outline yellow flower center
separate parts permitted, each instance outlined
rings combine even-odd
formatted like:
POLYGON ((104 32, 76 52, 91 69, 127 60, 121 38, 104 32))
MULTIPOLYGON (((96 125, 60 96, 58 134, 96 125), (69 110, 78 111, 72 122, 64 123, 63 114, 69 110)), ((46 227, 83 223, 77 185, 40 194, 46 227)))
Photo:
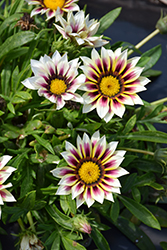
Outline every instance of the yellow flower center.
POLYGON ((87 184, 90 184, 95 182, 99 179, 100 175, 100 169, 98 165, 97 164, 90 161, 83 163, 78 171, 78 173, 82 181, 83 181, 87 184))
POLYGON ((107 76, 103 77, 100 83, 100 89, 103 94, 107 96, 112 97, 119 93, 120 89, 120 84, 118 79, 110 75, 111 76, 107 76))
POLYGON ((51 81, 50 87, 50 91, 55 94, 58 95, 60 95, 66 91, 67 87, 64 81, 59 79, 55 79, 51 81))
POLYGON ((65 0, 44 0, 43 2, 46 7, 53 10, 57 10, 57 7, 61 8, 60 9, 64 6, 65 2, 65 0))

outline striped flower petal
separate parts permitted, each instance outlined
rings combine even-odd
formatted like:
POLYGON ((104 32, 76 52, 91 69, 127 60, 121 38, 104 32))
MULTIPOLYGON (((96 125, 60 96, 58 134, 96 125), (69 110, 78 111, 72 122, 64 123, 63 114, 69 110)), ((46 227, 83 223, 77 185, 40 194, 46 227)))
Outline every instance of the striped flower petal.
POLYGON ((136 66, 138 61, 139 61, 140 57, 135 57, 127 60, 127 49, 122 52, 120 47, 114 51, 101 47, 101 55, 99 55, 98 51, 92 48, 91 59, 85 56, 81 58, 84 65, 80 67, 85 75, 86 79, 85 82, 78 88, 86 92, 83 95, 84 102, 83 113, 87 113, 95 109, 99 117, 107 122, 109 122, 112 118, 114 114, 122 118, 125 112, 125 105, 143 104, 141 100, 136 93, 146 90, 145 85, 151 80, 141 75, 143 68, 136 66))
POLYGON ((53 55, 52 58, 46 55, 40 58, 39 61, 32 59, 31 62, 31 66, 34 76, 25 79, 22 83, 24 86, 33 90, 38 90, 38 95, 43 96, 51 102, 57 104, 55 109, 59 110, 62 109, 69 100, 76 102, 83 103, 83 98, 77 93, 75 93, 85 80, 85 74, 78 75, 78 66, 79 68, 78 58, 74 59, 75 60, 68 61, 67 54, 66 52, 62 57, 57 50, 53 55))
MULTIPOLYGON (((5 166, 12 157, 13 156, 5 155, 1 157, 0 158, 0 205, 3 205, 5 201, 6 202, 12 202, 16 201, 14 197, 6 188, 8 188, 12 186, 12 183, 4 184, 3 184, 8 178, 12 173, 12 172, 16 170, 16 169, 10 166, 5 166)), ((1 207, 0 209, 0 219, 1 217, 1 207)))
POLYGON ((100 134, 97 130, 90 139, 85 132, 82 139, 78 134, 77 141, 77 147, 66 141, 66 151, 61 153, 68 165, 67 167, 61 167, 51 170, 52 174, 57 177, 62 179, 58 182, 59 187, 56 193, 58 195, 63 195, 72 194, 72 199, 76 198, 77 208, 81 206, 85 202, 88 207, 92 206, 94 203, 96 201, 102 204, 105 198, 111 201, 115 201, 113 199, 112 193, 120 193, 120 189, 121 185, 118 178, 129 173, 119 165, 123 161, 124 157, 125 151, 121 150, 116 150, 118 142, 113 142, 107 143, 105 135, 100 138, 100 134))
MULTIPOLYGON (((89 47, 99 47, 103 46, 109 42, 107 41, 102 39, 102 36, 94 36, 96 33, 100 24, 100 23, 93 19, 89 21, 89 16, 88 14, 85 18, 85 13, 83 10, 79 11, 74 15, 71 11, 68 11, 67 17, 66 21, 63 17, 59 15, 57 19, 60 22, 61 26, 54 24, 57 30, 62 34, 63 38, 67 39, 71 39, 77 43, 77 45, 89 47)), ((71 10, 74 11, 74 9, 71 10)))

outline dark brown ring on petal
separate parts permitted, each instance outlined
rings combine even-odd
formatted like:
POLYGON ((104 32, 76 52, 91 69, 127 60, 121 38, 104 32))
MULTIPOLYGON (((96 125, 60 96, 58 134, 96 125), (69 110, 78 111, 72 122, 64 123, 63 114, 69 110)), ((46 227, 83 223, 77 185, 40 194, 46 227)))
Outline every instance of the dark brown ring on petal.
POLYGON ((56 74, 52 74, 54 75, 49 76, 49 78, 47 82, 48 84, 47 89, 50 94, 53 94, 50 90, 51 81, 56 79, 61 80, 63 80, 67 87, 66 91, 69 89, 70 85, 70 84, 65 76, 60 75, 56 74))

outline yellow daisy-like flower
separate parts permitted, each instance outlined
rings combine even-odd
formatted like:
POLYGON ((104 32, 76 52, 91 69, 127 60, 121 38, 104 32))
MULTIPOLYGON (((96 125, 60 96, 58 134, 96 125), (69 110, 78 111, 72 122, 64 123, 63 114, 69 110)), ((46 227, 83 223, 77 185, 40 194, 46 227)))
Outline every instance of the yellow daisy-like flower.
POLYGON ((51 171, 55 177, 61 178, 60 182, 58 183, 60 186, 55 194, 60 195, 67 195, 72 193, 72 199, 76 198, 77 207, 81 206, 85 201, 88 207, 89 207, 96 201, 103 203, 104 199, 114 201, 112 193, 120 193, 120 189, 121 185, 118 179, 118 177, 128 174, 126 170, 119 166, 122 161, 123 161, 125 152, 121 150, 115 151, 117 146, 118 142, 111 142, 107 144, 105 135, 101 139, 100 137, 99 130, 92 135, 91 140, 85 132, 82 140, 79 135, 77 138, 77 148, 70 143, 66 141, 66 151, 61 153, 69 166, 57 168, 51 171))
POLYGON ((103 47, 101 48, 101 57, 98 52, 94 48, 92 51, 91 59, 87 57, 81 57, 85 65, 81 67, 86 77, 85 83, 78 88, 87 92, 83 96, 84 104, 83 109, 83 113, 87 113, 91 111, 96 108, 98 114, 100 118, 103 118, 107 122, 112 118, 114 114, 119 115, 117 116, 122 117, 125 111, 125 105, 144 104, 140 98, 136 93, 147 89, 144 86, 150 81, 147 77, 140 76, 143 70, 143 68, 136 66, 137 62, 139 61, 140 57, 135 57, 127 60, 127 50, 121 52, 121 48, 118 48, 116 51, 108 50, 103 47))
POLYGON ((31 17, 37 14, 42 14, 46 13, 47 19, 48 20, 55 16, 61 15, 65 12, 68 12, 69 10, 74 11, 79 11, 79 7, 75 2, 78 0, 25 0, 27 1, 29 5, 40 5, 31 11, 31 17))

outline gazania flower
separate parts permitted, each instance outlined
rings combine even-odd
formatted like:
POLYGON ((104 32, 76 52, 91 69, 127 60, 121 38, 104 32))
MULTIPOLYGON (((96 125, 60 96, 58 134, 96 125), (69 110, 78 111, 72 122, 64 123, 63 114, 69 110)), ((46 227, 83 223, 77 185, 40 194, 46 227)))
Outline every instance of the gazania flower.
POLYGON ((140 98, 136 93, 147 89, 144 86, 150 81, 147 77, 140 76, 143 70, 143 68, 135 66, 140 58, 141 57, 135 57, 127 60, 127 50, 121 52, 121 48, 118 48, 114 53, 112 50, 108 50, 102 47, 101 52, 101 57, 95 49, 92 50, 92 58, 82 57, 83 63, 84 61, 84 66, 81 67, 86 77, 86 82, 79 88, 87 92, 83 96, 84 102, 83 113, 87 113, 96 108, 98 114, 100 118, 104 118, 107 123, 113 116, 115 114, 120 117, 122 117, 125 111, 125 105, 144 104, 140 98))
MULTIPOLYGON (((5 202, 12 202, 16 201, 12 194, 7 190, 5 189, 10 187, 13 185, 10 183, 3 185, 3 184, 11 174, 12 172, 16 170, 16 169, 10 166, 5 166, 7 163, 12 157, 8 155, 3 155, 5 156, 0 157, 0 205, 3 205, 5 200, 5 202)), ((0 208, 0 218, 1 216, 1 206, 0 208)))
POLYGON ((68 12, 69 10, 74 11, 78 11, 79 9, 79 7, 75 2, 79 0, 25 0, 27 1, 29 5, 40 5, 40 6, 33 9, 31 13, 31 17, 37 14, 42 14, 46 13, 47 19, 48 20, 55 16, 64 14, 62 13, 64 12, 68 12))
POLYGON ((75 77, 79 74, 77 70, 79 66, 77 58, 68 62, 67 53, 65 53, 62 57, 57 50, 51 58, 45 54, 43 58, 42 56, 39 61, 31 59, 31 67, 33 72, 35 76, 28 78, 22 82, 26 87, 30 89, 36 90, 38 89, 39 96, 43 96, 48 99, 52 102, 57 104, 57 110, 61 109, 65 105, 65 101, 71 100, 82 103, 82 98, 79 94, 75 93, 78 88, 85 80, 85 76, 82 74, 77 77, 75 77))
POLYGON ((114 201, 112 193, 120 193, 120 188, 121 186, 118 177, 129 173, 127 171, 119 166, 124 158, 125 151, 115 151, 117 146, 118 142, 111 142, 107 144, 105 136, 104 135, 101 139, 98 131, 93 134, 90 140, 87 134, 83 134, 83 141, 78 134, 77 141, 77 148, 70 143, 66 141, 66 151, 61 153, 69 166, 57 168, 51 171, 54 176, 60 178, 59 187, 56 194, 61 195, 67 195, 72 193, 72 199, 76 198, 77 207, 81 206, 85 201, 88 207, 89 207, 96 201, 103 203, 104 199, 114 201))
POLYGON ((98 37, 99 36, 94 36, 96 33, 99 27, 100 23, 94 20, 95 19, 89 20, 89 16, 88 14, 85 18, 85 14, 83 10, 81 10, 74 15, 71 11, 68 12, 67 17, 67 21, 61 16, 59 16, 58 20, 60 21, 61 25, 61 26, 54 24, 55 26, 65 39, 71 38, 73 40, 79 45, 90 47, 100 47, 108 43, 108 41, 102 39, 102 36, 98 37))

